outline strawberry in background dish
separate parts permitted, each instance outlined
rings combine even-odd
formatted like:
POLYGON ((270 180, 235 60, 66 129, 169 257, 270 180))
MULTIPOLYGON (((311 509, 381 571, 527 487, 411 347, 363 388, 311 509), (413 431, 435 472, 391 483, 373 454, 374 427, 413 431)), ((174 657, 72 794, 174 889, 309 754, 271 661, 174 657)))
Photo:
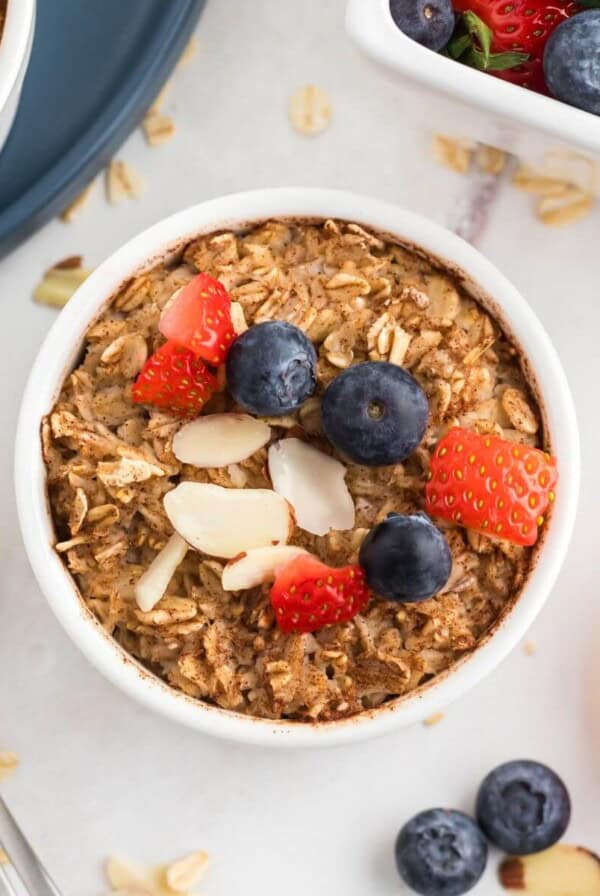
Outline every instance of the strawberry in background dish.
POLYGON ((548 93, 543 67, 544 48, 553 31, 563 22, 580 11, 582 6, 572 0, 453 0, 455 11, 461 15, 455 36, 448 46, 448 52, 451 57, 500 78, 541 93, 548 93))

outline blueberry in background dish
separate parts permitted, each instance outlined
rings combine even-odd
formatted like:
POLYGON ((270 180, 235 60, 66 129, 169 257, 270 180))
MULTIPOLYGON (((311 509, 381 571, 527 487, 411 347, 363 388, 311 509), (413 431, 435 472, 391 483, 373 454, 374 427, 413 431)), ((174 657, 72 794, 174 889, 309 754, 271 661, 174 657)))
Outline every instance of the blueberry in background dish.
POLYGON ((455 25, 455 15, 450 0, 390 0, 390 12, 395 23, 406 35, 425 47, 436 52, 446 47, 452 35, 455 25))
POLYGON ((561 23, 549 38, 544 51, 544 72, 548 86, 553 96, 558 99, 589 112, 600 115, 600 10, 587 10, 561 23))
POLYGON ((384 466, 400 462, 410 455, 420 443, 427 425, 429 412, 427 397, 421 387, 412 375, 398 365, 376 361, 360 363, 344 370, 327 387, 323 395, 322 406, 323 427, 328 438, 340 453, 356 463, 371 466, 384 466))
POLYGON ((538 762, 526 760, 507 762, 493 770, 483 781, 477 796, 476 813, 479 824, 490 841, 511 855, 526 855, 544 850, 552 846, 562 837, 569 823, 571 808, 569 795, 563 782, 550 768, 538 762))
POLYGON ((230 394, 239 405, 251 413, 264 416, 281 416, 295 411, 313 392, 316 386, 316 355, 313 345, 303 331, 290 323, 278 321, 269 321, 252 326, 233 343, 227 358, 227 383, 230 394))
POLYGON ((487 844, 477 824, 468 816, 456 810, 432 809, 420 813, 410 820, 401 830, 396 840, 395 853, 397 869, 404 882, 422 896, 460 896, 472 889, 484 873, 487 861, 487 844))
POLYGON ((424 513, 409 515, 390 513, 385 520, 373 528, 363 540, 359 554, 359 563, 364 570, 368 584, 379 596, 400 602, 416 602, 428 599, 439 592, 449 579, 452 565, 452 558, 449 546, 442 533, 424 513))

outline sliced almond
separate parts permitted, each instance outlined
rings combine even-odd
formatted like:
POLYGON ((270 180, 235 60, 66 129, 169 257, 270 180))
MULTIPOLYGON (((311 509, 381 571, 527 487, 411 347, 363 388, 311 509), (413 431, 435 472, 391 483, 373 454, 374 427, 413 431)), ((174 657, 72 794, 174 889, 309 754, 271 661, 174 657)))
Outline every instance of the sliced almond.
POLYGON ((286 543, 292 533, 295 521, 291 506, 285 499, 273 491, 265 489, 228 489, 211 484, 191 482, 183 482, 164 497, 165 510, 175 530, 193 547, 209 555, 226 558, 232 558, 253 548, 286 543))
POLYGON ((294 509, 298 525, 307 531, 317 535, 326 535, 331 529, 346 530, 354 528, 355 510, 353 501, 344 479, 347 470, 340 462, 299 439, 290 438, 279 441, 270 447, 268 455, 269 472, 276 492, 288 500, 294 509))
POLYGON ((271 430, 267 424, 248 415, 227 413, 203 416, 185 425, 178 431, 173 440, 173 451, 178 460, 202 468, 222 468, 234 463, 238 463, 250 457, 270 440, 271 430))
POLYGON ((256 548, 243 553, 229 561, 224 567, 222 577, 222 586, 225 591, 238 591, 252 588, 274 579, 278 571, 284 566, 299 555, 308 553, 305 549, 295 546, 279 545, 256 548))
POLYGON ((150 612, 161 599, 165 593, 171 579, 177 568, 184 558, 188 550, 188 543, 175 532, 165 546, 156 556, 150 565, 137 582, 135 586, 135 596, 138 607, 144 612, 150 612))
POLYGON ((527 856, 507 858, 500 866, 499 871, 500 882, 508 890, 523 893, 529 893, 533 896, 600 896, 600 857, 585 848, 559 844, 543 852, 527 856))
POLYGON ((60 262, 45 273, 42 279, 33 292, 33 299, 38 303, 48 305, 52 307, 61 308, 65 305, 81 285, 89 276, 91 271, 81 267, 81 257, 76 257, 78 265, 67 264, 60 262))

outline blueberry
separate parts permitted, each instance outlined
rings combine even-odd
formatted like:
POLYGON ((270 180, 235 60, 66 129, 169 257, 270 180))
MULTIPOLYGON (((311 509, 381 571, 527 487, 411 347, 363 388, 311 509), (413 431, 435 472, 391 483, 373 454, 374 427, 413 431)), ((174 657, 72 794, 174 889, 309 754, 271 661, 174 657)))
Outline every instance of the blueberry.
POLYGON ((390 0, 390 11, 395 24, 409 37, 431 50, 438 51, 444 48, 448 43, 455 28, 455 15, 450 0, 390 0))
POLYGON ((562 22, 547 41, 544 53, 544 73, 550 92, 558 99, 589 112, 600 115, 600 10, 588 10, 562 22))
POLYGON ((448 544, 443 535, 423 512, 408 516, 390 512, 385 520, 373 528, 364 539, 360 548, 359 561, 364 570, 369 585, 380 596, 400 602, 416 602, 433 597, 446 583, 451 572, 452 558, 448 544))
POLYGON ((563 782, 551 769, 537 762, 524 760, 509 762, 498 767, 487 776, 480 787, 477 798, 476 813, 480 825, 487 837, 498 847, 512 855, 525 855, 545 850, 557 842, 565 832, 570 819, 570 798, 563 782))
POLYGON ((403 460, 413 452, 423 437, 428 422, 428 404, 427 397, 418 383, 408 372, 394 364, 383 362, 365 362, 346 369, 329 384, 324 393, 322 403, 323 427, 328 438, 341 453, 356 463, 371 466, 389 465, 403 460))
POLYGON ((313 345, 301 329, 287 322, 271 321, 258 324, 250 328, 233 343, 227 358, 227 383, 230 394, 238 404, 253 414, 268 416, 280 416, 295 411, 314 391, 316 384, 316 355, 313 345))
POLYGON ((454 810, 432 809, 419 813, 402 828, 396 841, 395 854, 398 871, 405 883, 423 896, 459 896, 472 889, 482 876, 487 862, 487 844, 476 823, 469 816, 454 810))

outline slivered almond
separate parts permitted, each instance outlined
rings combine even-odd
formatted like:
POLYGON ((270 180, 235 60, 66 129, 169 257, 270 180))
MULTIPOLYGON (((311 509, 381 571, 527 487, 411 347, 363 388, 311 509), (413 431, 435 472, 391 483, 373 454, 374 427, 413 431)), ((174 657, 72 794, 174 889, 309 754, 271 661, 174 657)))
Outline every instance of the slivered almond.
POLYGON ((223 413, 201 417, 185 425, 178 431, 173 440, 173 451, 178 460, 202 468, 222 468, 234 463, 239 463, 250 457, 270 440, 271 432, 269 425, 248 415, 229 413, 223 413))
POLYGON ((230 560, 224 567, 222 577, 222 586, 225 591, 235 591, 244 590, 259 586, 265 582, 273 580, 278 570, 299 555, 309 553, 304 549, 296 546, 280 545, 252 549, 230 560))
POLYGON ((560 844, 540 853, 518 857, 510 857, 503 861, 499 869, 500 883, 508 890, 521 893, 528 893, 532 896, 600 896, 600 857, 585 848, 560 844))
POLYGON ((291 506, 285 499, 273 491, 265 489, 229 489, 211 484, 184 481, 164 497, 165 510, 174 528, 190 545, 198 550, 216 557, 232 558, 253 548, 286 543, 293 530, 295 521, 291 506))
POLYGON ((299 439, 287 438, 276 443, 270 447, 268 455, 269 472, 275 491, 288 500, 294 509, 298 525, 307 531, 317 535, 326 535, 331 529, 346 530, 354 527, 355 513, 354 504, 344 479, 347 470, 340 462, 299 439))
POLYGON ((137 605, 144 612, 148 612, 153 609, 163 596, 175 571, 186 555, 189 545, 175 532, 165 546, 156 556, 150 565, 137 582, 134 589, 137 605))

